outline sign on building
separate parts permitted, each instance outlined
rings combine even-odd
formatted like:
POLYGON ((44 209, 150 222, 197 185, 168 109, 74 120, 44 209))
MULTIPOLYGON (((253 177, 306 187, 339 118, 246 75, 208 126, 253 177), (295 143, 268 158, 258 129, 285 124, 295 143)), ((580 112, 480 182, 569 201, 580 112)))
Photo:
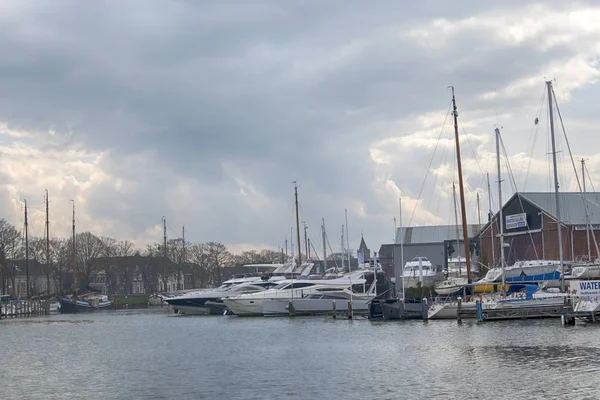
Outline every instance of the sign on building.
POLYGON ((573 280, 568 284, 570 285, 569 294, 573 296, 596 296, 600 295, 600 281, 596 280, 594 281, 590 280, 590 281, 587 280, 583 281, 577 280, 573 280))
POLYGON ((507 215, 505 219, 506 223, 506 228, 507 230, 514 229, 523 228, 527 227, 527 222, 526 213, 521 213, 519 214, 507 215))

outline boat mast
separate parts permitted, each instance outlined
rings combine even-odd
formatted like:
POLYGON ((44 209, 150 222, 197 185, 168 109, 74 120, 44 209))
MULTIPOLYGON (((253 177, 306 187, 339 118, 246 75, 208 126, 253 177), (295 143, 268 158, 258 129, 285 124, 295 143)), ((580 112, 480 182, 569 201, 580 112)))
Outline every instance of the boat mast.
POLYGON ((28 222, 27 205, 27 201, 25 198, 25 211, 24 209, 25 215, 24 214, 25 222, 25 253, 26 275, 26 283, 27 287, 26 294, 28 300, 30 297, 30 287, 29 264, 29 257, 28 234, 28 222))
POLYGON ((344 236, 344 225, 342 224, 341 243, 341 254, 342 266, 342 270, 346 269, 345 268, 345 255, 344 236))
POLYGON ((457 159, 458 172, 461 209, 463 230, 463 237, 465 249, 465 253, 467 273, 467 280, 469 284, 472 283, 471 274, 471 264, 469 246, 469 241, 464 194, 464 188, 462 172, 461 157, 459 136, 458 123, 458 115, 454 91, 454 87, 450 86, 452 90, 453 116, 454 122, 455 135, 457 159))
POLYGON ((322 220, 322 231, 323 251, 323 274, 325 274, 327 270, 327 259, 326 240, 326 235, 325 222, 323 217, 322 220))
POLYGON ((301 246, 300 228, 299 223, 298 202, 298 197, 297 184, 294 180, 295 200, 296 222, 297 233, 298 255, 298 266, 300 267, 302 263, 301 246))
POLYGON ((403 199, 399 198, 399 221, 400 233, 399 235, 400 239, 401 261, 400 259, 401 266, 402 288, 402 300, 404 304, 405 291, 404 272, 404 248, 403 244, 404 238, 403 232, 402 209, 402 200, 403 199))
POLYGON ((48 268, 47 275, 47 290, 48 296, 50 293, 50 262, 49 239, 49 200, 48 191, 46 188, 46 264, 47 270, 48 268))
MULTIPOLYGON (((587 211, 587 205, 586 207, 586 229, 587 243, 588 257, 588 261, 592 262, 591 256, 590 233, 590 225, 589 214, 587 211)), ((584 203, 586 200, 586 194, 585 171, 585 159, 583 158, 581 159, 582 175, 582 185, 583 189, 584 203)))
POLYGON ((492 201, 491 194, 491 190, 489 177, 489 173, 487 173, 487 179, 488 197, 488 201, 489 211, 488 211, 490 226, 490 231, 492 258, 492 267, 494 267, 496 263, 495 255, 494 236, 494 220, 492 211, 491 207, 492 201))
POLYGON ((478 192, 477 194, 477 205, 478 223, 478 231, 482 230, 481 229, 481 221, 480 204, 480 196, 478 192))
POLYGON ((553 169, 555 192, 555 200, 557 223, 559 256, 561 276, 560 274, 561 293, 565 291, 564 272, 563 246, 562 239, 562 232, 561 219, 559 195, 559 189, 557 165, 555 137, 553 113, 552 92, 552 84, 551 80, 546 82, 548 93, 548 103, 550 127, 552 149, 553 169))
POLYGON ((70 200, 73 202, 73 209, 72 216, 73 214, 72 223, 72 260, 73 282, 73 302, 75 302, 77 297, 76 280, 76 244, 75 221, 75 204, 74 200, 70 200))
POLYGON ((182 290, 180 281, 181 273, 181 267, 185 261, 184 262, 185 254, 185 227, 183 224, 182 229, 182 254, 179 265, 177 280, 177 286, 178 290, 182 290))
POLYGON ((497 170, 498 186, 498 193, 499 215, 499 223, 500 245, 500 260, 502 280, 502 287, 501 291, 504 292, 505 278, 505 273, 504 240, 503 236, 504 230, 502 195, 502 190, 501 185, 502 181, 501 178, 500 155, 500 133, 499 128, 495 127, 496 145, 497 170))
POLYGON ((348 263, 348 271, 350 274, 351 270, 351 257, 349 245, 349 239, 348 226, 347 209, 345 209, 345 219, 346 239, 346 251, 348 263))
POLYGON ((302 221, 303 225, 304 233, 305 251, 306 260, 308 263, 309 259, 309 252, 307 234, 307 226, 305 221, 302 221))
MULTIPOLYGON (((456 247, 457 254, 457 258, 459 269, 459 278, 461 274, 460 246, 459 239, 460 238, 458 220, 458 211, 456 197, 456 189, 454 181, 452 186, 453 190, 453 199, 455 215, 456 240, 457 249, 456 247)), ((446 266, 447 264, 447 259, 446 261, 446 266)))
MULTIPOLYGON (((163 221, 163 250, 162 273, 162 280, 163 290, 167 292, 167 284, 168 280, 166 276, 166 266, 168 254, 167 249, 167 234, 166 223, 166 219, 163 215, 162 219, 163 221)), ((218 279, 219 279, 220 282, 220 276, 218 279)))

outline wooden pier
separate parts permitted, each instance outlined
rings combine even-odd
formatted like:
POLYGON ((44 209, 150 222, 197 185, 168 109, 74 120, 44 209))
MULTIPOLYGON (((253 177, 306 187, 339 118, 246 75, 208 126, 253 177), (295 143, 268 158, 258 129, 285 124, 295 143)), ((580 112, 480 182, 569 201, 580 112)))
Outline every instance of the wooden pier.
POLYGON ((50 300, 14 300, 12 301, 4 302, 0 303, 0 319, 16 318, 29 317, 41 315, 50 315, 50 300))
POLYGON ((559 318, 566 315, 570 315, 573 313, 571 305, 555 304, 536 305, 517 307, 511 307, 485 308, 481 302, 477 302, 476 307, 464 308, 459 307, 457 311, 457 318, 459 321, 466 318, 475 318, 480 322, 499 320, 533 319, 548 318, 559 318))

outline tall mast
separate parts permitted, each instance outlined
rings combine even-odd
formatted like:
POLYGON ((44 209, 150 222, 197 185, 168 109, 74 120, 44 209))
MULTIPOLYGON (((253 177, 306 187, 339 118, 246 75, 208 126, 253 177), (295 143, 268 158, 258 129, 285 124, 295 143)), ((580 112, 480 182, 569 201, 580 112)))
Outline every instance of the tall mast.
POLYGON ((342 224, 341 243, 341 253, 342 267, 342 271, 345 267, 345 247, 344 242, 345 244, 344 237, 344 225, 342 224))
POLYGON ((326 231, 324 217, 322 220, 322 231, 323 251, 323 272, 324 274, 327 270, 327 259, 326 240, 326 231))
MULTIPOLYGON (((587 211, 587 205, 586 207, 586 229, 587 243, 588 257, 588 261, 592 261, 591 257, 590 234, 590 225, 589 214, 587 211)), ((583 189, 584 203, 586 200, 586 196, 585 198, 586 193, 585 172, 585 159, 583 158, 581 159, 582 175, 582 183, 583 189)))
POLYGON ((561 292, 565 292, 564 271, 563 246, 562 239, 562 232, 561 219, 559 195, 559 189, 557 165, 555 137, 554 127, 552 95, 552 84, 551 80, 546 82, 548 93, 548 103, 552 149, 553 169, 555 192, 555 201, 557 222, 559 257, 561 273, 561 277, 560 281, 561 285, 561 292))
POLYGON ((459 242, 460 238, 458 220, 458 211, 456 197, 456 189, 454 181, 452 186, 453 190, 453 199, 455 215, 456 240, 457 249, 456 247, 457 255, 457 257, 459 269, 459 278, 460 276, 462 271, 461 270, 460 249, 460 244, 459 242))
POLYGON ((455 133, 457 160, 459 183, 460 198, 463 230, 463 237, 465 249, 465 253, 467 273, 467 278, 469 285, 472 281, 471 276, 471 264, 469 246, 468 225, 467 227, 466 211, 464 195, 464 188, 462 172, 461 158, 458 123, 458 115, 453 85, 451 86, 452 92, 453 114, 455 133))
POLYGON ((180 280, 181 272, 181 266, 184 262, 185 252, 185 226, 182 226, 182 254, 179 265, 177 280, 177 286, 178 290, 181 290, 180 280))
POLYGON ((166 219, 163 215, 162 219, 163 221, 163 255, 162 270, 163 290, 166 291, 167 289, 166 268, 167 259, 168 255, 167 250, 167 234, 166 223, 166 219))
POLYGON ((500 133, 499 128, 495 128, 496 144, 497 169, 498 187, 499 222, 500 248, 500 262, 502 273, 502 287, 501 291, 504 291, 505 279, 505 273, 504 275, 505 268, 504 245, 504 225, 503 212, 501 178, 500 153, 500 133))
POLYGON ((29 264, 29 257, 28 234, 28 222, 27 205, 27 201, 25 198, 25 216, 24 214, 25 222, 25 251, 26 277, 26 281, 27 289, 26 291, 27 299, 31 298, 30 297, 30 287, 29 264))
POLYGON ((480 196, 478 192, 476 197, 477 201, 477 205, 478 223, 478 229, 480 232, 481 228, 481 220, 480 203, 480 196))
POLYGON ((398 235, 400 239, 401 259, 401 266, 402 288, 402 301, 404 302, 405 287, 404 276, 404 247, 403 245, 404 239, 402 231, 403 231, 402 212, 402 201, 400 197, 399 199, 399 220, 400 234, 398 235))
POLYGON ((305 221, 302 221, 303 225, 304 225, 303 230, 304 228, 304 233, 305 251, 306 260, 308 263, 309 257, 308 239, 307 237, 307 226, 305 221))
POLYGON ((489 208, 488 215, 489 213, 490 231, 492 258, 492 267, 495 266, 496 262, 495 256, 494 235, 494 220, 491 207, 492 201, 491 194, 491 190, 489 176, 489 172, 487 175, 488 201, 488 204, 489 208))
POLYGON ((348 263, 348 272, 351 272, 351 257, 349 243, 348 223, 347 213, 347 209, 345 209, 345 219, 346 239, 346 251, 348 263))
POLYGON ((77 297, 76 280, 76 244, 75 221, 75 204, 74 200, 70 200, 73 202, 72 223, 72 260, 73 282, 73 302, 75 302, 77 297))
POLYGON ((46 266, 48 270, 47 279, 47 290, 48 296, 50 293, 50 262, 49 239, 49 201, 48 190, 46 190, 46 262, 46 266))
POLYGON ((302 266, 301 242, 300 231, 299 221, 298 202, 298 197, 297 184, 294 180, 295 199, 296 221, 297 234, 298 254, 298 266, 302 266))

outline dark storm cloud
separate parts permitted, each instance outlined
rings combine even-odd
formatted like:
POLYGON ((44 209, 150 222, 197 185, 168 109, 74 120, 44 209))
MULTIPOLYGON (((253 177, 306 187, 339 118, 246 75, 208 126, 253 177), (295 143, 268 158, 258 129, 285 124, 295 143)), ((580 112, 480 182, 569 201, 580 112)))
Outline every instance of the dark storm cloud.
MULTIPOLYGON (((64 1, 32 6, 15 5, 9 19, 0 20, 0 54, 10 55, 0 60, 0 119, 15 128, 43 132, 53 128, 57 133, 54 143, 78 145, 93 151, 107 151, 101 167, 124 180, 124 190, 112 191, 108 182, 91 190, 90 212, 128 221, 142 231, 150 219, 175 210, 178 182, 188 180, 193 186, 186 218, 198 223, 197 235, 229 242, 259 241, 280 243, 281 222, 245 205, 236 179, 251 183, 262 194, 271 200, 274 211, 286 210, 291 202, 291 180, 299 180, 306 191, 305 203, 316 197, 326 204, 307 205, 307 212, 341 219, 345 204, 357 198, 375 211, 380 203, 366 193, 377 172, 368 152, 372 144, 389 136, 390 132, 373 128, 400 120, 408 121, 425 112, 445 109, 449 100, 448 84, 456 85, 462 117, 472 110, 496 114, 497 109, 517 109, 522 105, 503 98, 487 104, 474 96, 503 87, 514 80, 537 74, 540 66, 554 59, 566 59, 576 51, 565 45, 543 50, 535 43, 508 45, 490 34, 491 30, 477 25, 437 37, 430 48, 408 33, 438 18, 454 21, 491 11, 488 5, 477 1, 403 3, 399 2, 251 2, 135 1, 73 2, 64 1), (247 224, 235 230, 225 229, 241 221, 247 224), (110 207, 111 200, 128 206, 110 207), (236 166, 233 171, 223 167, 229 162, 236 166)), ((408 174, 400 171, 396 182, 416 192, 427 158, 413 152, 405 155, 406 162, 420 164, 408 174)), ((500 14, 521 4, 515 0, 496 8, 500 14)), ((407 122, 396 135, 409 135, 415 127, 407 122)), ((364 221, 375 233, 375 222, 364 221)))

